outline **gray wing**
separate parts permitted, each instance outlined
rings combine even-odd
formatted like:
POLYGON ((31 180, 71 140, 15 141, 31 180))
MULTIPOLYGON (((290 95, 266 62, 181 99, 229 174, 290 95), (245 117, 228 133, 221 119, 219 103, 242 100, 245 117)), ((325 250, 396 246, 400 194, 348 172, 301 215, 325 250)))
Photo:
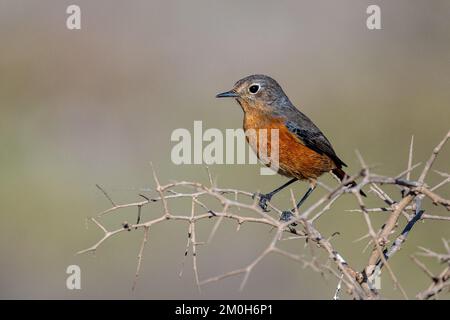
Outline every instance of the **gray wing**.
POLYGON ((337 167, 347 166, 336 154, 329 141, 320 130, 314 124, 308 117, 297 110, 295 116, 285 122, 285 124, 289 131, 296 135, 303 143, 307 147, 311 149, 320 154, 325 154, 333 160, 337 167), (296 120, 291 120, 293 118, 296 120))

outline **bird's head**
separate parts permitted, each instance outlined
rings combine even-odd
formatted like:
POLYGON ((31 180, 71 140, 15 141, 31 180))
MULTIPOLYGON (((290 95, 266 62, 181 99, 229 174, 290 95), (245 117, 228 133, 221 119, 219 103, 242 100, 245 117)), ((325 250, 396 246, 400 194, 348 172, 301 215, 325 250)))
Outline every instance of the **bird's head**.
POLYGON ((235 98, 244 110, 245 112, 253 108, 269 111, 276 111, 291 103, 287 97, 279 84, 275 80, 268 76, 264 75, 250 75, 236 82, 232 89, 230 90, 216 95, 216 98, 224 98, 228 97, 235 98))

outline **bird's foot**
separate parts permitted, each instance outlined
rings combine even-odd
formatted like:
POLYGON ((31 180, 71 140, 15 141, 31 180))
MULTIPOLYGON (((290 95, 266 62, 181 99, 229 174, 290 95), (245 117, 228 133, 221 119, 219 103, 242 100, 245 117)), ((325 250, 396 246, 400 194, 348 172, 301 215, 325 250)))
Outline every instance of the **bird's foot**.
POLYGON ((215 212, 211 210, 208 210, 209 215, 210 214, 209 218, 214 217, 216 217, 217 216, 215 212))
MULTIPOLYGON (((294 219, 295 217, 292 211, 283 211, 280 217, 280 221, 287 222, 294 219)), ((293 226, 297 226, 297 223, 294 222, 289 225, 293 226)))
POLYGON ((271 200, 272 196, 270 193, 268 194, 255 193, 254 195, 253 193, 252 199, 256 199, 254 198, 257 197, 259 198, 259 204, 258 202, 259 207, 264 211, 262 212, 267 212, 271 211, 267 209, 268 207, 267 201, 268 202, 271 200))

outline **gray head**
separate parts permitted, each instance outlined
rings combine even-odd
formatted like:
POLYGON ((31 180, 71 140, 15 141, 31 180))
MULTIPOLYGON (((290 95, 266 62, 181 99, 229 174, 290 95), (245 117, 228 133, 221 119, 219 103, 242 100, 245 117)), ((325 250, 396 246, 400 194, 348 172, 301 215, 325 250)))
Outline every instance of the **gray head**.
POLYGON ((249 108, 255 108, 270 111, 280 111, 284 108, 290 108, 292 105, 280 85, 271 77, 264 75, 251 75, 237 81, 233 88, 229 91, 218 94, 215 96, 218 98, 230 97, 235 98, 245 111, 249 110, 249 108))

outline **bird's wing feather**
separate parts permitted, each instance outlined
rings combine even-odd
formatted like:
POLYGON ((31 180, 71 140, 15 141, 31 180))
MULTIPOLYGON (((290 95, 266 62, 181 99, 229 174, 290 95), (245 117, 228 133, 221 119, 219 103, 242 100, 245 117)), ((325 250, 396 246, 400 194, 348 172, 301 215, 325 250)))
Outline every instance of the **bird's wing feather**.
POLYGON ((294 134, 299 139, 302 144, 320 154, 325 154, 333 160, 337 167, 347 166, 336 154, 330 143, 320 130, 314 125, 310 119, 305 116, 306 115, 301 114, 301 117, 297 116, 294 121, 290 120, 286 120, 285 124, 288 130, 294 134))

